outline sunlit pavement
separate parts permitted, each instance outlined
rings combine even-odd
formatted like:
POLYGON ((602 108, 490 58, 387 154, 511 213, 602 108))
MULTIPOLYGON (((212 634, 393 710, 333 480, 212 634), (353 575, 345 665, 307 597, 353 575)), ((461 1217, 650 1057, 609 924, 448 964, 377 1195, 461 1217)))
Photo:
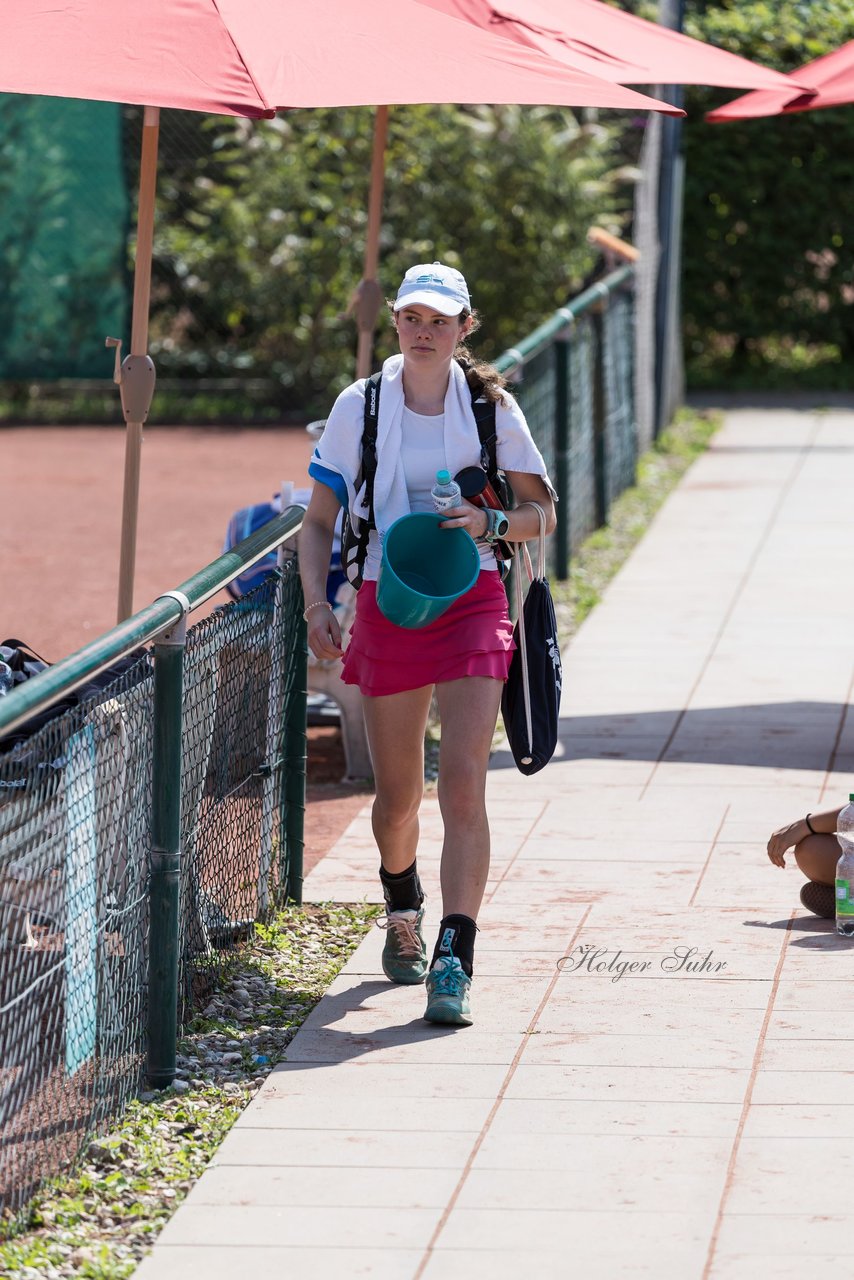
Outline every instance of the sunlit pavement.
MULTIPOLYGON (((471 1029, 441 1030, 422 1022, 423 989, 389 986, 380 973, 381 930, 372 931, 310 1018, 137 1273, 139 1280, 279 1280, 283 1276, 518 1280, 518 1276, 800 1278, 833 1263, 841 1275, 854 1271, 851 944, 799 906, 800 872, 771 867, 764 850, 770 830, 797 816, 844 801, 854 776, 854 719, 844 716, 854 677, 854 587, 852 583, 854 412, 733 410, 708 453, 691 469, 564 656, 565 687, 559 756, 544 772, 528 780, 500 753, 488 778, 495 853, 477 943, 471 1029)), ((307 880, 307 898, 380 901, 367 808, 307 880)), ((433 929, 441 914, 438 880, 441 822, 435 798, 424 803, 419 863, 433 929)))

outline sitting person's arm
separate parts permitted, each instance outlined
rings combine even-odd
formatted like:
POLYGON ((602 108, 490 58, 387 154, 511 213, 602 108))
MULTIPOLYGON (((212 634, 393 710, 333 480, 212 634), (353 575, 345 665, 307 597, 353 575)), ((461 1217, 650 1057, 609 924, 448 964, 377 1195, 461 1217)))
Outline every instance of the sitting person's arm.
POLYGON ((785 825, 771 834, 767 847, 768 857, 773 864, 784 868, 786 864, 784 856, 787 850, 799 844, 811 835, 834 835, 841 807, 819 813, 811 813, 785 825))

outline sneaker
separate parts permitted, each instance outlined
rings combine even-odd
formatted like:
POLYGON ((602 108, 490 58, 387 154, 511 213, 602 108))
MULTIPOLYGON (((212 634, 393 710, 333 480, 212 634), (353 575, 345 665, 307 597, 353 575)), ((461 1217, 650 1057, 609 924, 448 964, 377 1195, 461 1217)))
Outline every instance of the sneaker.
POLYGON ((471 981, 456 957, 440 957, 427 975, 426 982, 428 1001, 424 1017, 428 1022, 468 1026, 472 1024, 469 1000, 471 981))
POLYGON ((378 926, 386 931, 386 939, 382 954, 382 970, 392 982, 403 984, 419 984, 424 981, 427 970, 427 951, 423 928, 424 906, 417 910, 402 910, 388 913, 385 920, 377 920, 378 926))
POLYGON ((800 901, 805 908, 817 916, 827 919, 834 919, 836 912, 835 886, 809 880, 800 890, 800 901))

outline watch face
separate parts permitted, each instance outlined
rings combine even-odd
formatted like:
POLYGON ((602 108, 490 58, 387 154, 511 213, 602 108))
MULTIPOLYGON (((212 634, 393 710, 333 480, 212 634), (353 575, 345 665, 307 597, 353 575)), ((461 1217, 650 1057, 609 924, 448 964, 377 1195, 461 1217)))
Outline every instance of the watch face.
POLYGON ((503 538, 506 534, 509 527, 509 521, 507 517, 504 513, 500 513, 496 519, 495 530, 495 535, 499 538, 503 538))

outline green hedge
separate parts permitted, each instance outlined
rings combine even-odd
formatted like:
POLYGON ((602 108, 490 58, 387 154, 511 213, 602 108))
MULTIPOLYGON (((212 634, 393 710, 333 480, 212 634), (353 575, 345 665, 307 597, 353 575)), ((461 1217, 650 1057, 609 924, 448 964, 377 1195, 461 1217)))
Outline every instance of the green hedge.
MULTIPOLYGON (((334 394, 354 375, 356 323, 344 313, 362 271, 373 125, 371 109, 295 111, 258 123, 164 112, 152 301, 152 353, 163 376, 271 376, 279 387, 278 405, 327 412, 334 394)), ((442 258, 464 269, 483 320, 480 349, 495 355, 535 326, 581 284, 596 259, 585 237, 594 221, 620 230, 632 202, 619 144, 626 120, 616 112, 585 120, 582 113, 546 108, 424 106, 391 109, 381 255, 381 283, 391 293, 404 270, 414 262, 442 258)), ((129 114, 127 154, 132 161, 137 152, 138 115, 129 114)), ((380 356, 392 350, 389 324, 379 342, 380 356)))
MULTIPOLYGON (((694 386, 737 387, 756 386, 852 389, 854 381, 854 106, 712 126, 703 120, 704 112, 738 95, 733 91, 694 90, 687 93, 683 305, 689 383, 694 386)), ((854 37, 854 0, 816 0, 812 3, 755 1, 707 5, 689 2, 686 31, 787 73, 854 37)))

